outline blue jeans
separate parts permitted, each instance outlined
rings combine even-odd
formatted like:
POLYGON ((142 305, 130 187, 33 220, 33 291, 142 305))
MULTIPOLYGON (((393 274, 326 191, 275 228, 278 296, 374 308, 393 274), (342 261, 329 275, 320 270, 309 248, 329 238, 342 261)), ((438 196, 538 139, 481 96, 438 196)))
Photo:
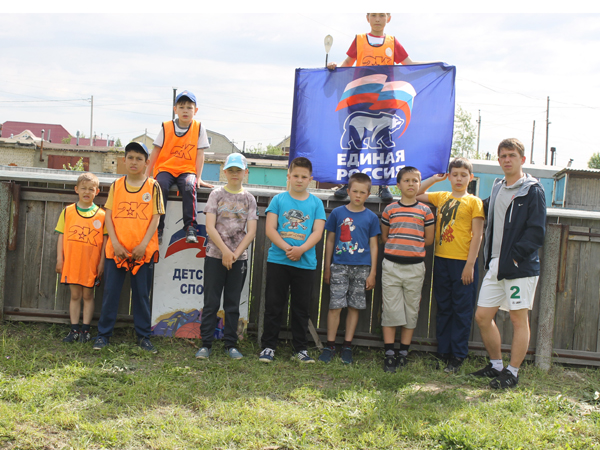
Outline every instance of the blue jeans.
MULTIPOLYGON (((98 324, 98 336, 108 338, 112 336, 117 317, 117 313, 122 289, 128 271, 123 268, 117 268, 115 261, 107 258, 105 261, 105 269, 104 273, 105 281, 104 292, 100 318, 98 324)), ((136 275, 131 275, 131 287, 132 293, 131 297, 134 323, 136 333, 138 338, 149 337, 151 333, 151 321, 150 294, 153 278, 154 262, 142 264, 136 275)))

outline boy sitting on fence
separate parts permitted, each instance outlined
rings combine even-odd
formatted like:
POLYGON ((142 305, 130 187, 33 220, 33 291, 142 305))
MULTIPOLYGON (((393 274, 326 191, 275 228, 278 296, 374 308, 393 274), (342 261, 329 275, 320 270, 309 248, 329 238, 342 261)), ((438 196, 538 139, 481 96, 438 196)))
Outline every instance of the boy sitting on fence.
POLYGON ((385 352, 384 363, 384 371, 394 373, 398 368, 402 369, 406 364, 409 349, 417 322, 423 284, 426 270, 424 260, 426 255, 425 246, 433 244, 435 219, 429 207, 417 201, 416 197, 421 181, 421 174, 415 167, 407 166, 400 170, 397 176, 397 185, 401 193, 401 199, 387 206, 381 216, 382 239, 384 243, 384 258, 382 264, 382 295, 383 299, 382 326, 385 352), (397 326, 402 326, 399 354, 395 353, 394 347, 397 326))
POLYGON ((150 293, 153 276, 154 263, 158 261, 158 247, 157 228, 160 215, 164 214, 161 189, 156 180, 144 176, 148 160, 148 151, 144 145, 137 142, 130 142, 125 148, 125 164, 127 175, 115 181, 111 186, 105 206, 106 212, 106 222, 109 238, 106 246, 105 283, 101 314, 98 324, 98 333, 93 346, 94 350, 100 350, 108 345, 116 322, 119 302, 123 285, 128 271, 131 275, 131 298, 134 324, 139 346, 143 349, 152 353, 158 353, 149 338, 151 331, 150 293))
POLYGON ((359 311, 366 309, 366 298, 365 291, 375 288, 377 264, 378 242, 377 236, 381 234, 378 216, 363 205, 370 194, 371 182, 369 176, 363 173, 355 173, 350 178, 348 184, 350 204, 336 208, 332 211, 326 223, 327 237, 323 276, 324 282, 330 284, 330 300, 327 324, 327 344, 318 360, 329 363, 336 353, 335 342, 342 308, 348 307, 346 322, 345 336, 340 355, 342 362, 348 364, 352 363, 351 343, 358 323, 359 311))
POLYGON ((232 153, 226 159, 223 170, 227 181, 226 185, 211 192, 204 211, 206 215, 206 227, 208 238, 204 268, 205 286, 201 325, 202 346, 195 355, 198 359, 208 359, 211 353, 218 313, 223 293, 224 325, 224 337, 225 349, 232 359, 241 359, 244 355, 236 348, 238 338, 237 331, 241 293, 248 271, 248 255, 247 248, 255 238, 258 218, 256 200, 252 194, 243 189, 243 179, 248 173, 246 158, 238 153, 232 153))
POLYGON ((436 332, 438 347, 438 355, 447 365, 444 371, 448 373, 457 373, 468 354, 468 343, 477 293, 478 271, 477 259, 482 238, 484 217, 482 200, 468 193, 468 186, 474 176, 472 163, 464 158, 456 158, 449 163, 449 173, 434 175, 422 183, 418 198, 421 201, 427 201, 437 207, 436 241, 433 281, 433 292, 437 303, 436 332), (451 181, 451 192, 424 192, 432 185, 447 178, 451 181))
POLYGON ((94 286, 97 286, 103 273, 105 260, 104 251, 107 239, 105 225, 105 212, 93 203, 94 199, 99 192, 99 180, 93 173, 83 173, 77 180, 75 191, 79 197, 78 202, 67 206, 60 215, 55 231, 59 234, 57 246, 57 257, 56 272, 61 274, 61 283, 68 284, 70 289, 70 304, 69 308, 71 325, 71 329, 68 335, 64 338, 62 342, 78 342, 85 343, 91 340, 90 328, 94 310, 94 286), (79 323, 82 297, 83 299, 83 324, 80 330, 79 323))
POLYGON ((315 246, 322 238, 326 217, 322 200, 306 191, 312 179, 312 164, 307 158, 299 157, 291 161, 288 172, 288 190, 273 197, 266 211, 266 236, 273 242, 268 253, 265 297, 264 330, 262 337, 262 350, 259 357, 260 362, 269 363, 273 361, 278 340, 283 314, 291 289, 290 310, 290 318, 292 333, 292 345, 297 359, 303 363, 315 363, 307 352, 307 336, 309 316, 309 309, 316 272, 317 260, 315 246))

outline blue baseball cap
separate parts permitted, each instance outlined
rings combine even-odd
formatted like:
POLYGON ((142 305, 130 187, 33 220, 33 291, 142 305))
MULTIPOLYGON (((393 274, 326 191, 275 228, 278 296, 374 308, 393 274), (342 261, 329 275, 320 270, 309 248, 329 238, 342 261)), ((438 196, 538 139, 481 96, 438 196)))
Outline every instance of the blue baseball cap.
POLYGON ((196 101, 196 97, 193 93, 186 90, 184 90, 176 96, 176 98, 175 103, 179 102, 179 100, 183 97, 185 97, 195 104, 197 103, 196 101))
POLYGON ((231 167, 237 167, 243 170, 247 170, 247 163, 246 159, 242 154, 238 153, 233 153, 227 156, 225 163, 223 171, 231 167))
POLYGON ((134 141, 128 143, 125 148, 125 152, 132 150, 135 150, 139 152, 143 152, 147 155, 149 156, 149 151, 147 147, 142 143, 134 141))

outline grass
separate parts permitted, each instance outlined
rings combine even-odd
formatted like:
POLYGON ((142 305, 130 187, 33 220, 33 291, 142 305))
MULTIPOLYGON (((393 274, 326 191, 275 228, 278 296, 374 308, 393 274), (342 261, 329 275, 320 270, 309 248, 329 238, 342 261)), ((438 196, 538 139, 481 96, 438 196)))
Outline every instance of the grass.
POLYGON ((258 363, 258 346, 250 339, 242 342, 240 348, 246 357, 239 361, 230 360, 217 343, 209 362, 194 359, 196 349, 189 341, 153 338, 159 355, 151 355, 136 347, 132 329, 118 329, 108 348, 95 353, 90 345, 62 344, 60 340, 68 329, 61 325, 3 323, 0 334, 0 449, 191 449, 538 449, 600 449, 600 376, 596 369, 575 369, 555 366, 546 374, 529 365, 522 368, 519 389, 507 392, 490 391, 486 381, 471 379, 464 375, 486 364, 481 358, 468 358, 460 375, 449 375, 434 368, 429 356, 410 354, 408 369, 396 374, 382 373, 382 351, 356 349, 354 366, 345 366, 337 360, 329 364, 302 365, 290 359, 290 346, 282 344, 272 365, 258 363))

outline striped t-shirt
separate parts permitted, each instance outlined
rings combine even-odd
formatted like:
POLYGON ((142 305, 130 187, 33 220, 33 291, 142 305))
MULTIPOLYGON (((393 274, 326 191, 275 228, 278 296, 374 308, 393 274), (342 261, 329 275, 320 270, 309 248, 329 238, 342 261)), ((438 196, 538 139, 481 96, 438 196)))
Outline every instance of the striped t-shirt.
POLYGON ((382 224, 389 227, 389 232, 387 241, 384 248, 384 258, 397 263, 406 264, 416 264, 424 261, 426 253, 425 248, 425 241, 424 237, 425 227, 434 225, 435 221, 434 217, 429 207, 422 203, 418 202, 407 207, 398 201, 391 204, 386 207, 382 214, 381 220, 382 224))

